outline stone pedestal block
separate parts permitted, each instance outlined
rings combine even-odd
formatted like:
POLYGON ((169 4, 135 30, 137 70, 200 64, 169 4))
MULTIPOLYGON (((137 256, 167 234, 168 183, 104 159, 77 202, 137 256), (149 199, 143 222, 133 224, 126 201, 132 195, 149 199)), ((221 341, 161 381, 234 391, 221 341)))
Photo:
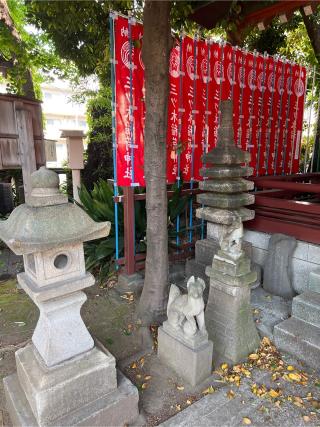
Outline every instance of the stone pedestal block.
POLYGON ((63 361, 92 349, 94 345, 93 340, 81 318, 80 313, 81 307, 88 297, 82 292, 76 292, 66 297, 58 298, 37 304, 40 310, 40 316, 32 338, 32 340, 48 367, 55 365, 63 361), (64 321, 68 317, 68 322, 64 321))
POLYGON ((247 286, 231 286, 211 278, 209 296, 208 302, 205 313, 205 319, 209 335, 209 339, 213 340, 215 361, 223 362, 228 362, 232 364, 238 363, 245 358, 259 346, 259 337, 253 320, 250 302, 250 288, 247 286))
POLYGON ((158 356, 162 362, 170 367, 180 376, 186 381, 193 386, 198 385, 210 376, 212 371, 212 363, 213 345, 211 341, 207 341, 203 345, 196 348, 192 348, 171 335, 164 330, 161 326, 158 331, 158 356))
MULTIPOLYGON (((45 365, 33 344, 28 346, 16 352, 17 375, 11 375, 4 380, 9 412, 12 420, 19 425, 28 426, 75 425, 94 416, 89 411, 97 405, 99 401, 109 400, 109 408, 103 410, 112 413, 114 403, 121 399, 126 400, 126 396, 121 396, 121 390, 118 390, 117 377, 114 357, 108 352, 103 352, 96 347, 83 355, 50 368, 45 365), (66 420, 74 419, 75 424, 65 424, 66 420), (19 405, 24 407, 22 416, 19 405), (80 414, 85 417, 80 419, 80 414), (76 413, 79 417, 78 422, 76 413)), ((127 388, 131 386, 131 394, 135 397, 136 407, 127 421, 133 420, 137 415, 137 409, 138 393, 128 380, 124 380, 127 388)), ((106 417, 101 425, 109 425, 106 417)), ((112 415, 114 419, 118 415, 122 421, 121 413, 112 415)))
POLYGON ((17 374, 12 374, 4 379, 4 387, 8 411, 14 426, 29 427, 42 427, 57 426, 61 427, 80 426, 93 427, 110 426, 123 426, 133 423, 139 415, 138 408, 138 402, 139 396, 136 387, 118 370, 118 388, 111 392, 91 401, 87 404, 80 407, 72 412, 60 417, 59 412, 59 408, 55 409, 58 417, 54 421, 47 424, 40 424, 36 419, 34 415, 18 380, 17 374))

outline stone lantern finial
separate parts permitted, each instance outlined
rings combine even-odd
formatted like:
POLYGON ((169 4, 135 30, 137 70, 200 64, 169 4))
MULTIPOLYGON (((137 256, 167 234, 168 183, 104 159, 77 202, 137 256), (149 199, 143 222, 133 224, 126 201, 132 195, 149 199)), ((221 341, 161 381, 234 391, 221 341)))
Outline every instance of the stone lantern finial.
POLYGON ((68 203, 68 198, 59 191, 59 177, 54 171, 50 170, 43 166, 39 170, 35 171, 31 176, 31 188, 32 188, 30 197, 28 199, 27 204, 34 207, 55 205, 63 203, 68 203))

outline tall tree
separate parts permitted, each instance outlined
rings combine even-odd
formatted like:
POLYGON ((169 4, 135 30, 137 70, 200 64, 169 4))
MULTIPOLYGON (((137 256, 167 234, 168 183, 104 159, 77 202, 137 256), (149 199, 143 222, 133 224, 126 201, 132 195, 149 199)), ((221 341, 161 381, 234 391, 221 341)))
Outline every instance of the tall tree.
POLYGON ((144 163, 146 185, 147 237, 147 252, 144 285, 139 305, 139 313, 143 323, 148 324, 161 321, 165 315, 167 299, 168 277, 168 245, 167 222, 166 147, 167 113, 169 54, 172 45, 170 18, 171 1, 159 2, 146 0, 143 15, 144 29, 142 53, 145 68, 146 107, 144 163))
MULTIPOLYGON (((317 69, 320 70, 320 13, 307 16, 304 12, 302 7, 300 10, 302 18, 304 23, 312 46, 317 63, 317 69)), ((316 126, 314 145, 314 150, 312 164, 310 165, 310 169, 313 172, 318 172, 320 169, 320 114, 316 126)))
MULTIPOLYGON (((7 58, 2 54, 0 49, 0 65, 3 64, 7 68, 13 69, 15 66, 19 65, 19 52, 24 52, 24 44, 12 18, 9 10, 8 5, 6 0, 0 0, 0 24, 7 37, 9 37, 9 58, 7 58)), ((29 68, 25 67, 22 71, 23 75, 22 88, 23 94, 28 97, 34 99, 35 97, 35 93, 31 71, 29 68)))

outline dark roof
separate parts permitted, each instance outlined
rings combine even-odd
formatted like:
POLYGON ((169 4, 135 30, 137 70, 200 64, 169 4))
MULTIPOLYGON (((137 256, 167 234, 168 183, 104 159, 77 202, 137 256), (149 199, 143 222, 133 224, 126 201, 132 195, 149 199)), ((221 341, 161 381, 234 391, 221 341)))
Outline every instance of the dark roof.
MULTIPOLYGON (((289 15, 296 10, 303 6, 311 5, 316 6, 320 4, 319 0, 315 1, 305 0, 294 0, 290 1, 287 0, 283 1, 239 1, 238 4, 241 8, 241 12, 239 16, 240 20, 237 27, 242 28, 247 26, 254 25, 260 22, 270 22, 274 17, 285 13, 289 15)), ((233 2, 229 1, 211 0, 213 1, 199 2, 200 4, 189 17, 191 19, 207 29, 213 28, 223 20, 228 18, 230 13, 230 8, 233 2)))

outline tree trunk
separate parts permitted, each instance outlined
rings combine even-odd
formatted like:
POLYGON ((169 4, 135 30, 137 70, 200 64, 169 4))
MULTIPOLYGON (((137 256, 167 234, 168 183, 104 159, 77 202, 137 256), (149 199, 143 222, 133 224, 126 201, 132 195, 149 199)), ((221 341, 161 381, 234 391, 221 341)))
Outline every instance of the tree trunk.
MULTIPOLYGON (((316 21, 313 16, 306 16, 302 8, 300 8, 300 12, 302 16, 309 38, 319 65, 320 65, 320 25, 316 21)), ((314 149, 313 159, 312 163, 309 168, 310 172, 318 172, 320 165, 320 114, 317 123, 315 141, 313 151, 314 149)))
POLYGON ((143 325, 162 322, 166 314, 166 309, 168 293, 168 245, 167 222, 166 149, 167 115, 168 83, 169 54, 172 43, 170 29, 170 14, 171 2, 146 0, 143 15, 144 31, 142 52, 145 69, 146 107, 144 159, 145 167, 147 226, 146 238, 147 242, 147 252, 145 270, 145 281, 138 309, 138 313, 143 325))
MULTIPOLYGON (((0 22, 7 28, 11 35, 16 45, 21 47, 23 43, 19 34, 16 29, 13 21, 11 17, 9 9, 7 4, 7 0, 0 0, 0 22)), ((26 69, 24 73, 25 81, 22 88, 24 95, 31 99, 35 99, 35 93, 34 88, 31 71, 26 69)), ((12 60, 8 61, 8 64, 12 64, 12 69, 16 61, 19 62, 19 60, 15 52, 11 52, 12 60)))

